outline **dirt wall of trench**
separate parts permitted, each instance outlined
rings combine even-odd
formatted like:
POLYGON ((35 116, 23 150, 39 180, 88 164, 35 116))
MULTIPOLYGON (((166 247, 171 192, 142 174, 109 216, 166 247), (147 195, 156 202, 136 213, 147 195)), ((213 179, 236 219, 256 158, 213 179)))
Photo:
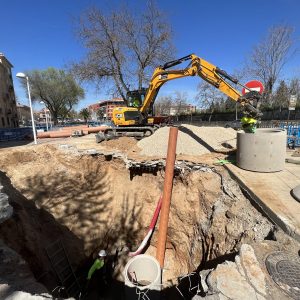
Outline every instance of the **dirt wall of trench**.
MULTIPOLYGON (((59 150, 54 146, 39 145, 33 148, 3 152, 0 158, 1 181, 9 195, 9 199, 15 211, 11 219, 0 225, 0 233, 6 243, 24 257, 28 262, 36 277, 46 274, 43 282, 49 280, 51 268, 45 254, 45 247, 57 239, 62 239, 74 266, 78 266, 88 257, 94 255, 101 247, 113 251, 117 246, 125 245, 132 250, 136 249, 146 232, 163 188, 164 172, 159 172, 155 175, 150 173, 130 174, 121 160, 106 160, 104 156, 90 155, 82 155, 78 153, 59 150)), ((185 274, 219 258, 237 252, 241 244, 265 239, 274 228, 250 203, 239 188, 222 167, 206 166, 202 170, 183 174, 176 176, 174 183, 167 244, 164 279, 171 281, 180 275, 185 274)), ((157 233, 156 231, 146 252, 155 256, 157 233)))

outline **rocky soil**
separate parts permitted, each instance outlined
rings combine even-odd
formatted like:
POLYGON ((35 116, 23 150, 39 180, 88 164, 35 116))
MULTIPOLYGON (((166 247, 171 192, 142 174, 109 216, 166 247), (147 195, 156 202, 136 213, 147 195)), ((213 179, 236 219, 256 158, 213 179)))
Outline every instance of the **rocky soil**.
MULTIPOLYGON (((151 156, 143 156, 140 151, 150 151, 158 152, 152 139, 154 135, 137 143, 134 139, 124 138, 96 145, 94 140, 89 145, 87 137, 66 140, 41 145, 2 149, 0 157, 0 182, 3 187, 2 192, 8 196, 8 202, 14 210, 12 216, 6 203, 4 210, 8 213, 6 219, 0 226, 0 235, 4 242, 26 260, 35 277, 50 290, 57 285, 57 280, 44 250, 51 244, 60 238, 63 242, 73 267, 79 271, 79 276, 85 276, 81 268, 87 258, 92 258, 102 247, 112 254, 117 247, 126 245, 131 251, 136 249, 146 233, 158 200, 163 189, 164 170, 144 167, 127 169, 128 159, 151 160, 151 156)), ((220 152, 235 149, 231 134, 225 135, 222 128, 219 134, 214 133, 218 141, 213 144, 209 140, 213 132, 206 130, 193 130, 192 138, 189 134, 183 133, 194 140, 197 132, 199 139, 196 152, 188 153, 189 149, 188 142, 179 140, 180 157, 186 156, 191 163, 197 155, 197 168, 188 168, 186 163, 176 174, 173 185, 172 203, 170 215, 164 275, 165 287, 176 284, 178 276, 183 275, 195 270, 214 269, 226 260, 232 261, 239 252, 242 244, 252 245, 274 238, 275 227, 255 209, 236 183, 222 166, 215 166, 216 153, 211 153, 204 143, 209 143, 220 152), (201 148, 207 148, 202 156, 197 151, 201 148)), ((129 258, 123 254, 115 274, 117 279, 122 280, 122 268, 129 258)), ((146 253, 155 256, 156 250, 157 232, 155 232, 146 253)))

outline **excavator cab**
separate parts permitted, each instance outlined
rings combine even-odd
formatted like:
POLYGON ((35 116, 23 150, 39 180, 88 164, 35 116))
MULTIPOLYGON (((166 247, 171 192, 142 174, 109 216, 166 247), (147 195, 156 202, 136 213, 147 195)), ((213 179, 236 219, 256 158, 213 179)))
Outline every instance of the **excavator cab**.
POLYGON ((145 97, 147 90, 148 89, 143 88, 139 90, 136 90, 127 92, 126 98, 127 106, 130 107, 140 108, 143 105, 145 97))

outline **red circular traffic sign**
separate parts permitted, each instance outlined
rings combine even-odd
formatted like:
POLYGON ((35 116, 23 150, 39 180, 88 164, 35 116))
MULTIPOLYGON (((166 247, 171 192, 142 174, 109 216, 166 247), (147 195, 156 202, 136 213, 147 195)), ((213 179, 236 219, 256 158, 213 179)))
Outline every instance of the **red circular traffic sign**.
POLYGON ((254 80, 252 81, 250 81, 245 84, 246 87, 250 89, 249 90, 245 88, 242 89, 242 94, 244 95, 250 91, 256 91, 260 93, 261 94, 262 94, 264 90, 264 86, 263 85, 260 81, 254 80))

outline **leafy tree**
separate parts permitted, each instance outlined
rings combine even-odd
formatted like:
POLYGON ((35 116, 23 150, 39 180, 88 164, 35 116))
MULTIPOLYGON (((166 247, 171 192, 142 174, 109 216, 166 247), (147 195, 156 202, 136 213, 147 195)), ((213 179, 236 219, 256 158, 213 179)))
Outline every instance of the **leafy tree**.
POLYGON ((76 31, 81 41, 87 50, 87 55, 83 61, 73 64, 73 71, 78 75, 80 79, 90 81, 92 80, 98 84, 103 81, 113 83, 116 90, 114 94, 118 94, 124 99, 131 86, 141 89, 144 83, 148 83, 150 75, 154 68, 172 58, 173 48, 171 44, 171 30, 162 13, 150 2, 142 14, 137 14, 129 10, 126 6, 119 10, 116 9, 109 14, 106 14, 97 8, 93 8, 85 12, 81 17, 76 31))
POLYGON ((234 101, 228 97, 227 97, 223 104, 222 110, 227 112, 231 112, 236 110, 237 102, 234 101))
MULTIPOLYGON (((29 78, 31 90, 31 94, 33 101, 43 101, 45 105, 50 112, 53 120, 54 124, 57 124, 57 118, 60 116, 66 116, 79 101, 81 99, 84 97, 84 91, 76 82, 74 78, 71 74, 67 73, 63 70, 53 68, 49 68, 45 70, 34 70, 26 72, 29 78)), ((24 89, 27 91, 26 82, 23 81, 22 84, 24 89)))
POLYGON ((89 118, 90 118, 91 114, 89 110, 87 108, 83 108, 80 112, 79 114, 84 118, 85 122, 86 123, 87 123, 89 118))
POLYGON ((275 108, 279 108, 280 112, 281 111, 283 107, 287 107, 288 106, 289 98, 290 94, 289 89, 285 81, 283 80, 281 80, 277 89, 274 96, 274 103, 273 107, 275 108))

